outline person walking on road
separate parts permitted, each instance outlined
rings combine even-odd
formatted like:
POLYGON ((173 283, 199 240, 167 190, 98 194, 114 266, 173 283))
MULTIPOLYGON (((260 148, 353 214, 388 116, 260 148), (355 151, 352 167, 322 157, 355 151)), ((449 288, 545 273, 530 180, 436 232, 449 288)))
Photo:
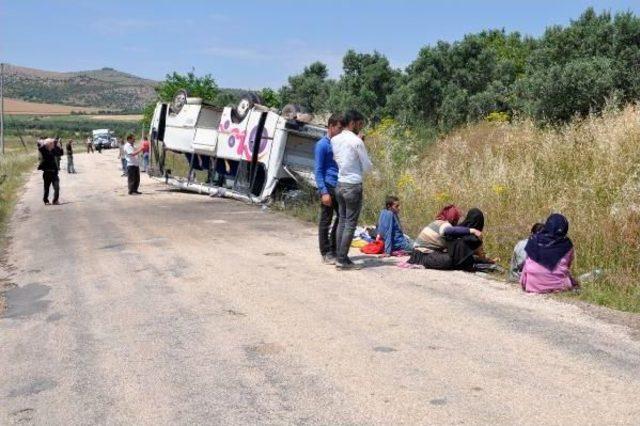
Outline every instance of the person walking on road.
POLYGON ((339 216, 338 203, 335 190, 338 178, 338 166, 334 159, 331 143, 331 139, 337 135, 342 131, 342 116, 339 114, 332 114, 328 121, 328 126, 327 135, 316 142, 315 149, 315 165, 314 169, 316 182, 321 199, 320 208, 320 214, 318 230, 319 234, 319 246, 322 259, 325 264, 335 264, 336 258, 336 244, 337 230, 339 223, 339 216))
POLYGON ((73 145, 74 141, 73 140, 69 140, 66 146, 67 169, 67 172, 71 174, 75 174, 76 173, 74 165, 73 156, 73 145))
POLYGON ((142 193, 138 191, 140 181, 140 172, 138 155, 142 152, 142 148, 136 150, 134 146, 135 137, 131 134, 127 136, 127 141, 124 147, 124 151, 126 156, 127 165, 128 187, 128 195, 137 195, 142 193))
POLYGON ((91 138, 89 136, 86 140, 86 143, 87 153, 93 153, 94 151, 94 150, 91 138))
POLYGON ((354 269, 359 269, 361 265, 357 265, 349 259, 348 254, 361 211, 363 196, 363 174, 373 168, 363 141, 359 135, 364 125, 364 116, 356 110, 350 110, 345 113, 343 121, 343 129, 341 133, 331 139, 331 143, 335 160, 338 166, 337 198, 339 209, 339 222, 337 232, 337 240, 336 267, 341 270, 354 269))
POLYGON ((49 205, 49 194, 50 186, 53 185, 54 191, 53 204, 55 205, 59 204, 59 196, 60 192, 57 159, 63 155, 63 150, 58 145, 54 139, 48 138, 39 146, 40 158, 38 169, 43 172, 44 190, 43 200, 45 205, 49 205))
POLYGON ((150 143, 146 135, 144 135, 142 141, 141 140, 142 158, 143 163, 142 166, 142 171, 146 173, 148 170, 149 165, 150 149, 150 143))

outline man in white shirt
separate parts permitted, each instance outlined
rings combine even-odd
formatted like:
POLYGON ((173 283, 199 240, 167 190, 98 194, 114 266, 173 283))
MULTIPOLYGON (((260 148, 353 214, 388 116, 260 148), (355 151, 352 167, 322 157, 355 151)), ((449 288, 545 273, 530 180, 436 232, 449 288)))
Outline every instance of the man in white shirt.
POLYGON ((331 139, 331 144, 335 160, 338 166, 338 181, 336 193, 339 210, 339 223, 337 233, 336 267, 341 270, 352 269, 359 269, 360 265, 355 264, 347 257, 362 207, 363 191, 363 174, 369 171, 372 166, 363 141, 358 135, 364 126, 364 116, 356 110, 350 110, 345 113, 343 123, 343 131, 331 139))
POLYGON ((140 180, 140 174, 138 154, 142 152, 142 148, 136 150, 133 145, 135 140, 134 135, 129 134, 126 139, 127 141, 124 147, 124 151, 127 164, 128 190, 129 195, 135 195, 142 194, 138 191, 140 180))

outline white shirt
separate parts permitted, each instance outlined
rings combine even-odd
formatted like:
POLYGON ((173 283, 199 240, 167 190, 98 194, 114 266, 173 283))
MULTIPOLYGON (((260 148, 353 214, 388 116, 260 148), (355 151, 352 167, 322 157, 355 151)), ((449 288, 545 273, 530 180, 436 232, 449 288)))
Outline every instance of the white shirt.
POLYGON ((363 174, 367 172, 372 168, 372 164, 368 156, 364 143, 359 137, 349 130, 343 130, 342 132, 331 139, 331 144, 334 157, 339 169, 338 176, 338 182, 352 184, 357 184, 362 183, 363 174))
POLYGON ((135 150, 132 144, 128 142, 127 142, 124 147, 124 151, 126 156, 127 166, 139 166, 139 160, 137 155, 132 155, 135 150))

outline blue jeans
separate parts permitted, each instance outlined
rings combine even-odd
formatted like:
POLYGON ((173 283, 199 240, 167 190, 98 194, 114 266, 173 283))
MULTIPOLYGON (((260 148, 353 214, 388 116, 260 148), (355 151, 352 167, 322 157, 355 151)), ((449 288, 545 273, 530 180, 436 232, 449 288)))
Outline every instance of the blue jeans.
POLYGON ((148 170, 149 164, 149 154, 147 151, 145 154, 144 152, 142 158, 143 162, 143 166, 142 171, 145 172, 148 170))
POLYGON ((337 232, 337 249, 336 258, 339 263, 349 263, 348 254, 361 211, 363 196, 363 189, 362 184, 354 184, 338 183, 336 192, 338 204, 339 220, 337 232))

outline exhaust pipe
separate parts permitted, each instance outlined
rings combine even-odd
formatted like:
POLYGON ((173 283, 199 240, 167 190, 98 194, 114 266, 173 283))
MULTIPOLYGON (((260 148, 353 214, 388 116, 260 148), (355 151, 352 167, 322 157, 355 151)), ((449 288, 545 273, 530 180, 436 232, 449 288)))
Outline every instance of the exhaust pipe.
POLYGON ((259 204, 261 203, 260 199, 256 197, 238 193, 235 191, 220 187, 207 185, 206 184, 184 181, 167 175, 163 178, 153 177, 151 178, 182 190, 200 194, 206 194, 212 197, 216 197, 233 199, 245 202, 251 204, 259 204))

